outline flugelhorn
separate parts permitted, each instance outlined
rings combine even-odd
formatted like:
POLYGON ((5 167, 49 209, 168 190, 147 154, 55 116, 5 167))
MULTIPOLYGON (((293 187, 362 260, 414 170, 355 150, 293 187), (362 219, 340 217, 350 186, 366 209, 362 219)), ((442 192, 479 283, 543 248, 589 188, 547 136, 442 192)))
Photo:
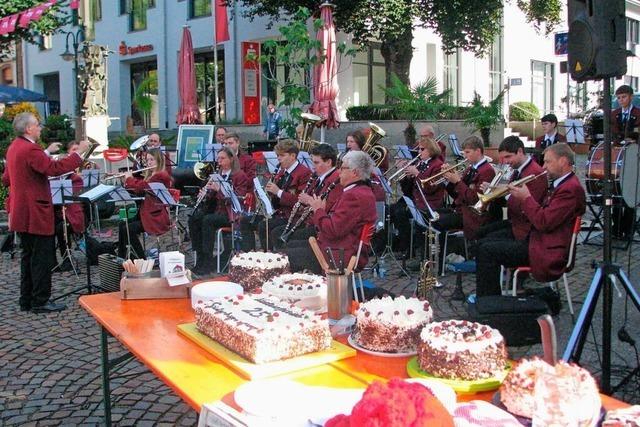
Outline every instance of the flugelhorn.
POLYGON ((426 178, 420 180, 420 182, 423 186, 427 184, 436 185, 441 184, 448 180, 444 176, 445 174, 456 171, 459 172, 463 171, 466 167, 467 160, 463 160, 447 168, 443 169, 438 173, 426 178))
MULTIPOLYGON (((498 187, 500 182, 507 173, 508 169, 498 169, 494 177, 491 181, 488 186, 482 194, 488 194, 498 187)), ((483 215, 489 206, 484 203, 480 199, 474 205, 469 208, 479 215, 483 215)))
POLYGON ((316 115, 309 113, 302 113, 301 117, 303 128, 302 134, 300 136, 297 142, 300 151, 310 152, 312 148, 320 143, 320 142, 312 140, 313 130, 317 123, 323 119, 316 115))
POLYGON ((369 122, 369 126, 371 130, 361 150, 365 152, 372 158, 376 167, 380 167, 380 166, 388 154, 388 150, 378 142, 386 136, 386 132, 376 124, 369 122))
POLYGON ((84 169, 85 167, 90 161, 88 160, 91 155, 96 149, 100 144, 96 142, 91 142, 91 143, 88 149, 82 154, 81 159, 82 157, 82 162, 81 169, 84 169))
MULTIPOLYGON (((504 185, 506 186, 501 186, 486 194, 479 194, 479 200, 485 205, 487 205, 493 201, 502 197, 509 193, 509 185, 504 185)), ((525 185, 547 174, 546 170, 536 175, 531 175, 524 177, 509 184, 515 186, 520 186, 525 185)))

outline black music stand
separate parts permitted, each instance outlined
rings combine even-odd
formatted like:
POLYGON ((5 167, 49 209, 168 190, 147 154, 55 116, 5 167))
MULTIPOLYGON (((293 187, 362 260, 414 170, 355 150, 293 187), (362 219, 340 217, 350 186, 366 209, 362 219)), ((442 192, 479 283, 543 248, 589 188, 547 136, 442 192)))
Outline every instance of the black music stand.
POLYGON ((268 248, 269 230, 269 220, 275 213, 273 206, 270 199, 262 187, 257 177, 255 177, 253 181, 254 183, 254 190, 257 196, 256 201, 257 205, 255 214, 254 215, 254 219, 261 215, 265 217, 266 237, 265 248, 268 248))
POLYGON ((200 152, 200 162, 215 162, 217 159, 217 152, 222 148, 222 144, 215 143, 217 144, 205 144, 204 148, 200 152))
POLYGON ((73 194, 73 185, 71 179, 61 179, 59 180, 53 180, 49 182, 50 186, 51 195, 53 206, 61 206, 63 227, 63 237, 65 248, 61 261, 57 265, 53 267, 52 272, 54 272, 60 269, 65 260, 68 260, 72 267, 74 273, 78 278, 78 274, 71 251, 70 246, 71 243, 68 231, 68 226, 66 214, 66 205, 74 203, 70 199, 73 194))
MULTIPOLYGON (((140 256, 145 254, 137 254, 131 245, 130 236, 128 212, 128 206, 132 204, 136 206, 136 200, 142 200, 142 198, 132 198, 126 189, 122 187, 115 187, 109 194, 111 201, 121 205, 124 206, 125 212, 124 218, 126 231, 126 250, 125 259, 130 259, 132 254, 136 256, 136 258, 140 258, 140 256)), ((119 236, 120 239, 123 236, 119 236)))

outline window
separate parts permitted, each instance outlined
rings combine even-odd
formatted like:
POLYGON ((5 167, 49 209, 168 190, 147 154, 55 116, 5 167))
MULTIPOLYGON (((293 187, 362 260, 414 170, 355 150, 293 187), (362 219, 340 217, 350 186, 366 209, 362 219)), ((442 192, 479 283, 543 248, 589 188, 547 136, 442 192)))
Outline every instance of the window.
POLYGON ((636 44, 640 44, 640 22, 631 18, 627 18, 626 25, 627 37, 627 41, 636 44))
POLYGON ((189 19, 197 18, 205 16, 210 16, 212 12, 211 6, 212 4, 211 0, 189 0, 188 10, 189 12, 189 19))
POLYGON ((638 85, 639 81, 639 77, 629 75, 625 75, 624 78, 624 83, 630 86, 635 90, 633 91, 638 91, 639 89, 638 85))
POLYGON ((81 4, 79 15, 79 18, 83 24, 85 29, 85 36, 86 40, 95 40, 95 22, 100 22, 102 17, 101 14, 101 0, 84 0, 81 4))
POLYGON ((502 58, 503 52, 502 48, 503 44, 502 32, 496 36, 490 49, 489 58, 489 71, 490 83, 489 92, 491 99, 495 99, 503 89, 503 63, 502 58))
POLYGON ((147 18, 146 14, 147 10, 150 6, 149 4, 149 0, 127 0, 130 5, 129 20, 129 26, 130 31, 136 31, 145 30, 147 27, 147 18))
MULTIPOLYGON (((216 123, 215 114, 215 78, 214 55, 212 51, 207 53, 195 55, 196 87, 198 104, 201 114, 201 120, 206 124, 212 124, 216 123)), ((224 72, 224 49, 218 49, 218 95, 220 118, 226 120, 224 72)))
POLYGON ((50 35, 40 35, 38 39, 38 44, 39 50, 43 51, 44 50, 48 50, 52 48, 52 36, 50 35))
POLYGON ((134 126, 143 126, 147 128, 159 128, 158 88, 157 69, 157 61, 151 61, 137 64, 132 64, 130 69, 131 75, 130 80, 132 105, 131 106, 131 116, 134 126), (151 107, 150 111, 144 111, 136 106, 136 96, 151 100, 151 107))
POLYGON ((545 114, 552 112, 554 107, 553 102, 553 96, 554 92, 553 87, 553 77, 554 63, 531 60, 531 102, 533 103, 545 114))
POLYGON ((379 43, 372 43, 361 51, 358 51, 352 62, 354 87, 353 106, 371 104, 384 104, 385 100, 385 95, 380 86, 385 87, 386 83, 386 71, 379 43))
POLYGON ((460 59, 460 53, 457 49, 453 54, 445 54, 444 59, 443 80, 444 90, 450 90, 449 99, 449 103, 452 105, 459 105, 459 77, 460 69, 459 65, 460 59))

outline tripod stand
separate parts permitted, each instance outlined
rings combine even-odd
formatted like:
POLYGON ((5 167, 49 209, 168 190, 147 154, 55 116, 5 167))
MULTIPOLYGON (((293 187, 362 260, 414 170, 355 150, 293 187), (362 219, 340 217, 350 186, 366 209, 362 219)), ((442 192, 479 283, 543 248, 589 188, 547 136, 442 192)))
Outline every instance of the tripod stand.
POLYGON ((62 257, 61 261, 52 269, 52 273, 61 268, 65 261, 68 260, 76 277, 78 277, 78 273, 75 264, 71 251, 70 246, 70 238, 68 230, 69 224, 67 223, 66 208, 66 204, 63 203, 61 207, 62 215, 63 238, 65 250, 62 257))
POLYGON ((604 78, 603 85, 604 136, 604 183, 602 200, 604 213, 603 230, 603 261, 594 274, 588 293, 569 341, 563 355, 563 360, 579 362, 589 327, 592 321, 596 306, 601 290, 603 294, 602 307, 602 374, 600 387, 603 393, 610 394, 613 390, 611 386, 611 347, 612 305, 613 301, 612 286, 613 280, 619 279, 636 307, 640 312, 640 298, 622 268, 611 263, 611 248, 612 187, 613 183, 611 171, 611 135, 610 122, 606 119, 610 116, 611 108, 610 79, 604 78))

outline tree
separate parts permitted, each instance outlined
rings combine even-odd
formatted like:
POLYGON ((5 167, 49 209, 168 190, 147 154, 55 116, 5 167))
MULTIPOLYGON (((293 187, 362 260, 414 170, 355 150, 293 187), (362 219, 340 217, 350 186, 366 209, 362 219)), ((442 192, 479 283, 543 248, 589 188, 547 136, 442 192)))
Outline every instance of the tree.
MULTIPOLYGON (((503 0, 332 0, 336 6, 334 19, 339 30, 351 34, 355 43, 363 45, 372 40, 379 40, 382 44, 381 53, 385 60, 386 76, 386 85, 390 86, 392 73, 396 74, 404 84, 409 84, 409 68, 413 54, 412 48, 413 30, 420 27, 430 28, 440 35, 446 53, 454 52, 457 48, 473 52, 479 56, 486 54, 494 38, 500 31, 503 0)), ((317 12, 323 0, 265 0, 258 2, 251 0, 232 0, 241 2, 246 8, 245 16, 252 18, 258 16, 267 16, 274 20, 281 20, 284 12, 292 16, 301 6, 317 12)), ((508 0, 516 3, 536 29, 550 33, 560 21, 561 0, 508 0)))
MULTIPOLYGON (((0 56, 10 54, 11 47, 14 42, 22 40, 31 43, 36 43, 41 35, 47 35, 55 33, 59 28, 70 22, 71 18, 71 14, 63 12, 63 8, 68 8, 68 2, 61 0, 45 11, 40 19, 36 21, 31 21, 27 27, 23 28, 16 24, 16 30, 11 33, 0 36, 0 56)), ((26 10, 43 2, 42 0, 4 0, 0 2, 0 17, 6 17, 26 10)))

